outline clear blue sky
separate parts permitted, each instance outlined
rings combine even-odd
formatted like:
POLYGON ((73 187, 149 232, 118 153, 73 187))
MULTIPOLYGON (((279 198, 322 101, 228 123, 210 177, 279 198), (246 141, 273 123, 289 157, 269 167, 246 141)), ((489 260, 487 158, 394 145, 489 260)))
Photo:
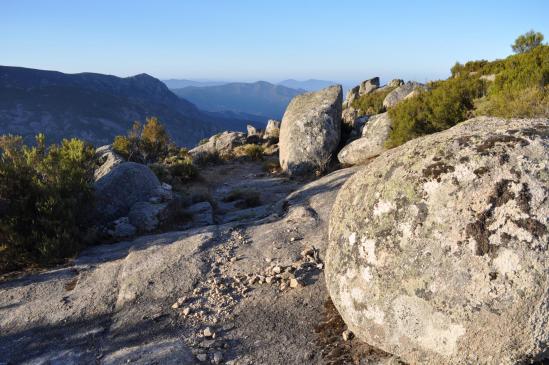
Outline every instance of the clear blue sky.
POLYGON ((70 73, 88 71, 125 76, 145 72, 162 79, 171 78, 238 80, 246 81, 259 80, 277 81, 287 78, 316 78, 340 81, 363 79, 378 75, 385 79, 396 77, 421 81, 446 77, 455 61, 502 58, 511 53, 510 45, 517 35, 532 29, 542 32, 549 39, 549 0, 406 1, 240 0, 175 0, 171 1, 111 0, 0 0, 0 64, 57 70, 70 73))

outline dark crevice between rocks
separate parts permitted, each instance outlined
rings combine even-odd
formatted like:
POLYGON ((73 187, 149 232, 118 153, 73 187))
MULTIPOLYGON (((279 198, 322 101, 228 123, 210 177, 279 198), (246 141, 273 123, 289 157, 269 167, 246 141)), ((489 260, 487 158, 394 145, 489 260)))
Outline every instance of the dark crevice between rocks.
MULTIPOLYGON (((317 336, 316 343, 323 361, 322 364, 331 365, 357 365, 375 363, 380 363, 384 359, 392 358, 392 355, 371 346, 366 343, 361 341, 353 336, 345 342, 342 335, 347 329, 347 327, 337 310, 332 301, 328 298, 325 302, 321 320, 314 330, 317 336)), ((395 364, 406 364, 396 359, 395 364)))

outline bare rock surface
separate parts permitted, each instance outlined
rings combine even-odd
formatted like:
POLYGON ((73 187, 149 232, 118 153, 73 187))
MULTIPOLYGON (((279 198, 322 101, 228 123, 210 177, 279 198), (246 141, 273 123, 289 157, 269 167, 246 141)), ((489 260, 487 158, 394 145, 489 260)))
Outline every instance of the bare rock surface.
POLYGON ((210 137, 206 143, 197 146, 189 151, 189 152, 193 157, 198 158, 209 155, 215 155, 224 156, 230 154, 235 147, 245 144, 247 140, 247 134, 240 132, 234 132, 227 131, 210 137))
MULTIPOLYGON (((270 189, 264 199, 269 208, 269 215, 259 220, 243 221, 188 230, 145 236, 115 244, 91 247, 82 253, 70 267, 56 269, 0 283, 0 362, 18 363, 109 364, 135 363, 140 364, 193 364, 216 363, 239 364, 323 364, 322 349, 317 347, 315 328, 319 321, 327 295, 323 277, 323 260, 327 236, 327 223, 330 210, 338 190, 355 170, 345 168, 305 185, 286 180, 261 182, 260 176, 249 182, 252 187, 270 189)), ((244 176, 237 178, 234 166, 229 165, 225 180, 230 190, 233 183, 242 183, 244 176)))
POLYGON ((526 363, 545 358, 549 339, 549 249, 549 119, 509 120, 481 117, 462 123, 446 131, 414 140, 384 153, 350 179, 339 192, 330 217, 329 245, 326 257, 326 280, 333 302, 352 332, 371 345, 400 356, 409 363, 466 364, 505 364, 526 363))
POLYGON ((288 106, 282 119, 279 143, 280 163, 281 169, 291 175, 300 175, 310 173, 326 164, 339 144, 341 133, 342 89, 341 85, 335 85, 316 92, 306 93, 294 97, 288 106))
POLYGON ((338 154, 338 160, 345 165, 355 165, 362 164, 386 150, 385 144, 389 137, 390 132, 392 128, 392 124, 387 112, 381 114, 375 115, 369 118, 362 130, 362 137, 353 141, 345 146, 338 154))
POLYGON ((409 81, 398 87, 389 93, 385 98, 382 105, 386 108, 390 108, 393 107, 403 100, 409 95, 416 90, 420 90, 426 87, 422 84, 417 82, 409 81))
POLYGON ((99 165, 94 172, 94 177, 95 181, 96 181, 109 173, 113 169, 117 166, 125 161, 125 160, 114 151, 111 145, 105 145, 96 149, 95 153, 95 157, 99 165))
POLYGON ((271 119, 267 123, 264 134, 263 135, 263 139, 272 139, 278 141, 279 136, 280 132, 280 126, 281 122, 280 121, 271 119))
POLYGON ((379 77, 374 77, 374 78, 362 81, 359 86, 359 94, 360 96, 371 93, 373 91, 380 87, 380 81, 379 77))

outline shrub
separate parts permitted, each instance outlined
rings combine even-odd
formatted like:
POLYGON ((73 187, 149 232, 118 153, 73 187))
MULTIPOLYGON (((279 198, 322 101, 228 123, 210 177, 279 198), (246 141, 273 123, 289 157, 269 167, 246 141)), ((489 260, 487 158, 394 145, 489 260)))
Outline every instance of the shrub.
POLYGON ((543 41, 544 37, 542 33, 531 31, 519 36, 511 47, 515 53, 522 53, 527 52, 532 50, 536 47, 541 45, 543 41))
POLYGON ((531 51, 508 57, 500 65, 501 69, 493 83, 489 86, 487 98, 479 103, 479 114, 486 114, 504 117, 524 117, 547 116, 549 107, 549 46, 539 46, 531 51))
POLYGON ((429 84, 430 90, 420 93, 417 97, 404 100, 388 111, 393 123, 393 128, 387 143, 388 147, 394 147, 419 136, 447 129, 471 116, 475 99, 483 96, 486 91, 486 83, 477 77, 467 76, 429 84))
POLYGON ((253 160, 262 160, 264 155, 265 150, 263 146, 255 144, 246 144, 241 146, 236 147, 233 151, 234 157, 247 157, 253 160))
POLYGON ((130 161, 145 163, 152 163, 160 161, 168 156, 170 150, 173 150, 173 145, 170 141, 170 138, 164 126, 154 116, 146 119, 146 123, 142 126, 139 122, 135 122, 126 136, 116 136, 113 142, 113 149, 118 153, 130 161))
POLYGON ((37 135, 35 147, 30 147, 24 144, 20 136, 0 136, 0 201, 2 205, 0 224, 0 242, 1 250, 0 271, 16 269, 31 264, 45 264, 57 262, 76 253, 85 244, 85 236, 89 229, 89 221, 93 212, 93 188, 94 148, 78 139, 63 140, 60 144, 46 147, 44 135, 37 135))
POLYGON ((359 110, 359 115, 372 115, 382 113, 386 111, 383 105, 383 101, 388 94, 396 88, 385 87, 386 88, 372 92, 368 94, 363 95, 357 99, 354 100, 352 106, 359 110))

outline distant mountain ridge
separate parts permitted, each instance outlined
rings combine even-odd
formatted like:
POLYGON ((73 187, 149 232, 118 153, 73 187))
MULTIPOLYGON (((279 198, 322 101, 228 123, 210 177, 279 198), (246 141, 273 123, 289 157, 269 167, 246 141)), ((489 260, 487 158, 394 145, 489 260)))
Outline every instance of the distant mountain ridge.
POLYGON ((295 96, 305 92, 305 90, 289 88, 281 85, 275 85, 265 81, 260 81, 252 83, 230 83, 222 85, 202 87, 191 86, 179 89, 171 90, 177 95, 192 102, 202 109, 217 112, 230 112, 238 114, 254 116, 260 119, 265 120, 271 118, 280 119, 291 99, 295 96))
POLYGON ((230 83, 229 81, 203 81, 199 80, 179 79, 170 79, 161 81, 169 88, 172 89, 176 89, 191 86, 201 87, 214 86, 222 85, 230 83))
POLYGON ((338 83, 332 81, 312 79, 301 81, 293 79, 288 79, 280 82, 277 84, 291 88, 298 89, 302 89, 308 91, 316 91, 325 88, 338 83))
POLYGON ((31 140, 35 134, 43 131, 51 142, 68 137, 78 137, 89 141, 97 145, 111 142, 113 137, 118 134, 125 134, 135 120, 143 121, 147 116, 157 116, 166 126, 168 131, 176 143, 186 146, 193 146, 201 139, 226 129, 241 130, 245 128, 245 121, 211 113, 204 113, 193 104, 177 96, 161 81, 147 74, 142 74, 124 78, 94 73, 65 74, 57 71, 47 71, 18 67, 0 66, 0 134, 12 133, 22 135, 27 140, 31 140))

